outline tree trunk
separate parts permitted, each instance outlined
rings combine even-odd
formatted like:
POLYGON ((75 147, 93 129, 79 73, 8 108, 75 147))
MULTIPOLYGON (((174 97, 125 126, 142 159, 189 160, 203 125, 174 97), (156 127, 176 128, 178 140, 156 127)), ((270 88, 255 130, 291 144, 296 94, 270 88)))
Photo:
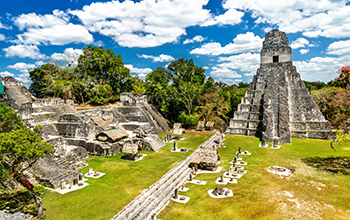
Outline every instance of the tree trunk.
POLYGON ((43 203, 40 197, 37 195, 36 194, 33 189, 30 190, 29 188, 28 190, 34 199, 36 203, 38 210, 38 212, 37 219, 41 219, 43 217, 44 213, 43 207, 43 203))

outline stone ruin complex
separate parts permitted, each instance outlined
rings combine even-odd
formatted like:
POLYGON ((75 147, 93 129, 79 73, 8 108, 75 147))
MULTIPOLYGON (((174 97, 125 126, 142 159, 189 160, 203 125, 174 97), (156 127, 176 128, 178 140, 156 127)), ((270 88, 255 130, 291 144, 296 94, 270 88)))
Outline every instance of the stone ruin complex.
POLYGON ((132 143, 138 146, 138 150, 149 150, 156 151, 166 145, 157 134, 157 130, 163 130, 168 131, 169 127, 166 121, 147 100, 147 95, 141 94, 135 96, 129 93, 124 93, 120 94, 121 100, 120 106, 89 108, 81 108, 71 100, 65 100, 58 98, 46 98, 38 99, 31 94, 22 83, 11 77, 0 78, 4 88, 4 92, 3 97, 0 101, 10 106, 21 116, 24 123, 31 129, 39 125, 43 127, 40 132, 42 137, 49 143, 55 146, 54 153, 46 156, 33 165, 31 171, 27 174, 28 178, 35 174, 36 179, 31 179, 34 183, 38 182, 55 189, 59 187, 64 182, 77 182, 82 178, 81 174, 75 171, 85 166, 88 155, 110 156, 122 152, 125 143, 132 143))
POLYGON ((231 134, 253 136, 259 137, 268 142, 273 142, 276 140, 281 143, 291 143, 291 137, 300 138, 315 138, 322 139, 327 138, 328 132, 326 128, 327 122, 309 92, 292 62, 292 51, 285 33, 276 29, 266 33, 261 52, 261 64, 238 108, 230 122, 230 126, 227 128, 226 133, 231 134))

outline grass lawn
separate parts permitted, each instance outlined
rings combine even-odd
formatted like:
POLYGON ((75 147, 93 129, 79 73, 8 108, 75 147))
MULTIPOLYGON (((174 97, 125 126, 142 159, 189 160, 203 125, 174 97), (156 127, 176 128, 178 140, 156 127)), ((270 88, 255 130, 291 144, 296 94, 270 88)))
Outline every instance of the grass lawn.
MULTIPOLYGON (((183 135, 186 139, 178 142, 178 148, 185 147, 190 151, 186 153, 173 153, 169 151, 173 148, 173 143, 169 143, 158 152, 145 151, 141 153, 149 154, 143 160, 136 162, 123 161, 120 157, 124 154, 120 154, 110 157, 106 157, 90 156, 91 159, 87 160, 90 165, 80 170, 80 172, 86 173, 90 167, 99 172, 106 173, 106 175, 98 179, 90 179, 87 181, 90 185, 82 189, 62 195, 51 191, 47 192, 42 198, 45 211, 45 219, 60 220, 58 219, 67 220, 72 219, 77 220, 82 219, 86 220, 91 219, 96 220, 101 219, 105 220, 111 218, 115 215, 138 195, 163 176, 166 172, 191 153, 202 143, 215 133, 213 132, 189 132, 183 135)), ((167 133, 162 132, 158 134, 163 140, 167 133)))
MULTIPOLYGON (((350 156, 350 144, 336 145, 337 153, 332 150, 327 140, 313 140, 293 139, 291 145, 282 144, 282 149, 258 148, 259 141, 256 137, 234 136, 228 135, 225 142, 226 148, 220 148, 222 172, 218 174, 199 174, 195 179, 208 181, 206 186, 187 184, 189 191, 179 193, 191 197, 187 204, 183 204, 172 202, 159 214, 158 218, 167 219, 278 219, 350 219, 350 175, 323 173, 303 163, 301 159, 309 157, 350 156), (248 164, 245 169, 249 172, 238 180, 238 184, 218 185, 214 183, 218 176, 228 170, 229 164, 232 158, 240 145, 243 151, 247 150, 251 152, 252 156, 241 156, 248 164), (209 197, 207 191, 216 187, 227 187, 233 190, 234 196, 230 198, 220 199, 213 199, 209 197), (266 171, 268 167, 276 165, 295 168, 295 172, 292 177, 282 178, 266 171)), ((183 135, 187 138, 178 142, 178 148, 185 147, 191 151, 187 153, 172 153, 173 142, 168 144, 158 152, 143 151, 148 155, 140 162, 129 162, 120 160, 122 153, 112 157, 98 157, 92 156, 88 161, 89 165, 81 170, 84 174, 90 168, 107 174, 99 179, 88 179, 90 185, 80 190, 61 195, 50 191, 43 196, 46 219, 75 219, 102 219, 106 220, 111 218, 145 189, 154 183, 177 163, 187 156, 202 143, 214 133, 212 132, 189 132, 183 135)), ((160 133, 162 139, 168 133, 160 133)))
POLYGON ((331 148, 328 140, 314 140, 292 139, 292 144, 282 144, 282 149, 258 148, 259 138, 252 137, 227 135, 225 143, 227 148, 219 149, 223 171, 219 174, 199 174, 195 179, 208 181, 206 186, 186 184, 191 189, 187 192, 181 192, 180 195, 185 195, 191 198, 187 204, 183 204, 172 202, 157 216, 161 219, 239 219, 331 219, 350 219, 350 175, 323 173, 303 163, 301 159, 308 157, 350 156, 350 144, 337 145, 335 153, 331 148), (245 169, 249 172, 238 180, 238 184, 218 185, 214 183, 221 173, 228 170, 231 161, 240 145, 243 151, 249 150, 253 155, 241 156, 248 164, 245 169), (207 191, 216 187, 226 187, 233 190, 234 196, 229 198, 221 199, 210 198, 207 191), (283 178, 268 172, 267 167, 276 165, 295 168, 295 171, 291 177, 283 178))

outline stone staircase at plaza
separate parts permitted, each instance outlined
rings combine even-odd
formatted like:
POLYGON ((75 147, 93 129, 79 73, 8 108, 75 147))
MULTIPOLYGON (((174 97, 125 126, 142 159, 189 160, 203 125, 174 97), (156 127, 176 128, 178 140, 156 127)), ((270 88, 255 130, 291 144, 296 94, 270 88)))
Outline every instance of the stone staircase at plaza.
POLYGON ((143 190, 141 194, 138 196, 118 213, 117 215, 112 218, 112 220, 126 220, 124 219, 143 220, 154 219, 167 205, 170 201, 174 194, 175 188, 179 189, 188 179, 191 172, 191 168, 189 168, 190 162, 193 156, 199 151, 201 146, 211 146, 215 144, 216 137, 221 133, 217 132, 207 140, 203 143, 190 155, 179 163, 173 168, 165 174, 162 178, 152 185, 147 189, 143 190))

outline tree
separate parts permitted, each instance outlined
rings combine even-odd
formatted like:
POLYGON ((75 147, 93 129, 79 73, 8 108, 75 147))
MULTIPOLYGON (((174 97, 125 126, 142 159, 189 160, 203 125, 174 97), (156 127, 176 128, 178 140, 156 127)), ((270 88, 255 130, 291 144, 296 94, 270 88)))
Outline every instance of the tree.
POLYGON ((167 91, 170 75, 164 67, 158 67, 158 68, 147 75, 145 80, 146 90, 146 94, 147 92, 150 96, 152 100, 152 102, 156 107, 159 110, 163 109, 163 111, 166 104, 167 92, 167 91))
POLYGON ((184 104, 189 115, 191 115, 194 108, 195 103, 197 102, 199 97, 202 92, 202 85, 194 84, 190 82, 185 82, 181 80, 178 82, 178 86, 173 85, 169 87, 169 90, 168 95, 170 99, 173 99, 184 104))
POLYGON ((85 86, 92 88, 96 84, 105 85, 107 84, 111 86, 113 93, 113 95, 118 96, 122 92, 130 90, 131 92, 131 88, 127 88, 127 81, 132 79, 129 69, 124 66, 121 55, 116 56, 112 49, 105 50, 103 47, 95 47, 90 46, 83 48, 83 54, 79 57, 77 66, 75 69, 76 74, 77 74, 79 79, 86 81, 85 86))
MULTIPOLYGON (((324 88, 319 90, 315 90, 311 91, 311 95, 312 95, 316 103, 319 107, 320 111, 322 112, 326 119, 332 122, 335 115, 334 114, 334 108, 335 108, 331 103, 335 101, 335 97, 337 94, 338 93, 344 89, 341 88, 332 87, 328 88, 324 88)), ((343 100, 337 100, 341 102, 343 100)))
POLYGON ((132 78, 132 89, 131 93, 135 95, 141 93, 146 93, 145 82, 138 77, 136 76, 132 78))
POLYGON ((227 102, 225 102, 224 98, 219 96, 219 94, 217 90, 215 90, 210 93, 207 93, 200 97, 199 115, 200 117, 205 119, 205 121, 223 121, 227 123, 227 116, 226 116, 229 111, 228 105, 227 102))
POLYGON ((188 60, 186 60, 183 58, 179 58, 179 59, 174 61, 170 64, 168 66, 169 73, 173 82, 174 86, 178 86, 178 85, 181 81, 184 82, 189 82, 193 84, 197 84, 201 85, 204 84, 206 76, 205 74, 205 70, 203 68, 199 67, 194 64, 192 59, 188 60))
POLYGON ((346 88, 347 87, 350 85, 350 66, 343 66, 342 68, 337 70, 337 73, 340 75, 334 79, 333 81, 335 84, 336 82, 338 87, 346 88))
POLYGON ((16 113, 10 106, 6 106, 4 103, 0 103, 0 132, 2 133, 6 133, 11 131, 12 130, 20 129, 25 127, 23 124, 20 116, 16 114, 16 113))
POLYGON ((309 93, 310 92, 313 90, 317 90, 328 87, 330 86, 326 84, 326 83, 318 81, 314 82, 303 81, 305 85, 305 87, 309 89, 309 93))
POLYGON ((31 79, 32 83, 29 88, 29 91, 35 96, 41 98, 47 97, 51 97, 54 95, 54 91, 50 88, 50 85, 52 85, 55 79, 59 76, 62 69, 59 67, 53 64, 45 64, 40 67, 36 68, 28 73, 31 79))
MULTIPOLYGON (((0 128, 8 132, 0 132, 0 177, 1 183, 7 179, 13 178, 29 191, 36 203, 38 208, 38 218, 43 217, 43 207, 41 198, 34 192, 33 188, 34 186, 27 180, 22 178, 22 173, 38 160, 39 158, 44 156, 48 153, 50 153, 53 146, 46 143, 41 139, 39 134, 36 130, 32 131, 25 127, 21 122, 20 117, 13 120, 20 126, 10 128, 7 126, 0 128)), ((13 110, 2 104, 0 104, 0 112, 4 113, 5 117, 13 114, 13 110)))

